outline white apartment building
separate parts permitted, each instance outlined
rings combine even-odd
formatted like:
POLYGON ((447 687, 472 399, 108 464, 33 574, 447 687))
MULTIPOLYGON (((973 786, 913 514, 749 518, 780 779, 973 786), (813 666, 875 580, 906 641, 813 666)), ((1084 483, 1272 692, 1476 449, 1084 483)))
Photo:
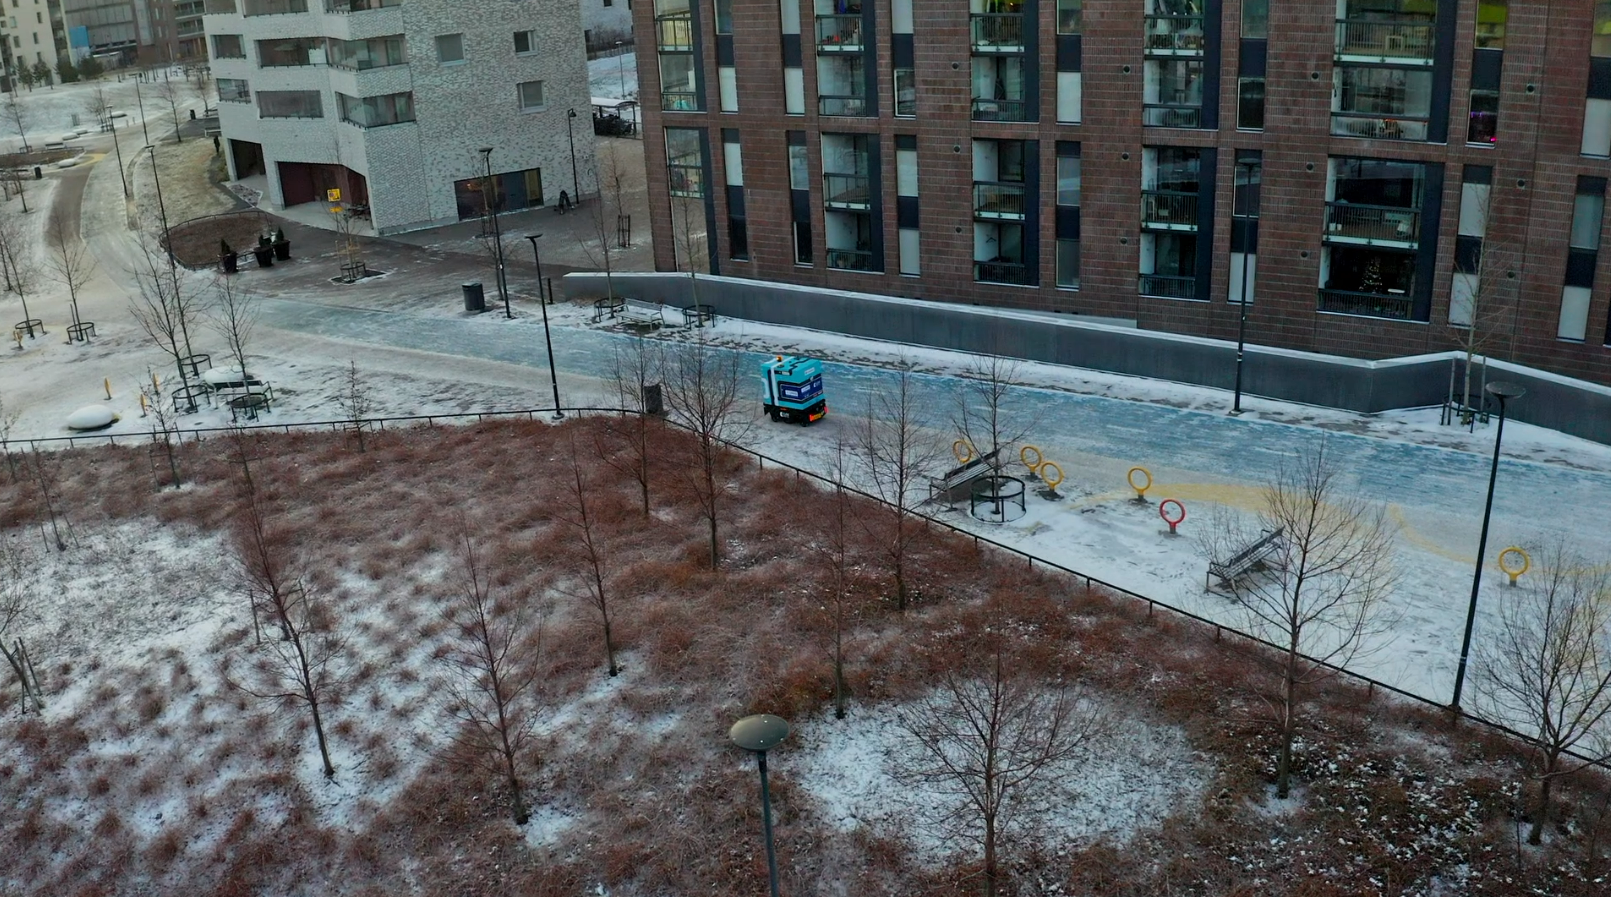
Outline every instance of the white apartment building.
POLYGON ((0 0, 0 83, 0 89, 11 90, 16 86, 15 77, 24 65, 34 70, 40 62, 49 67, 49 84, 59 83, 57 68, 59 52, 60 14, 48 0, 0 0))
POLYGON ((449 0, 207 0, 204 20, 219 97, 219 119, 232 178, 267 177, 266 203, 277 209, 327 199, 329 190, 340 190, 343 203, 369 207, 376 233, 391 233, 479 217, 484 211, 485 146, 490 148, 498 207, 507 212, 557 203, 562 191, 573 198, 596 193, 591 111, 578 0, 523 0, 486 4, 449 0))
POLYGON ((580 6, 583 34, 589 49, 599 49, 611 47, 615 41, 631 41, 633 30, 631 0, 580 0, 580 6))

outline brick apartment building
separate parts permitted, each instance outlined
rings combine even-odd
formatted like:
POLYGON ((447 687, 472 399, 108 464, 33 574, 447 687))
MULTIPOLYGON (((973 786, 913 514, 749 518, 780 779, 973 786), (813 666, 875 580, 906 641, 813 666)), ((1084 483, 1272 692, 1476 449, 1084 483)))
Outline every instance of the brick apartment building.
POLYGON ((1599 254, 1611 160, 1611 0, 1307 0, 655 0, 634 5, 657 266, 687 268, 679 234, 690 217, 711 235, 698 266, 728 275, 936 300, 1123 319, 1145 328, 1234 339, 1243 295, 1248 296, 1250 342, 1368 358, 1451 350, 1473 330, 1492 355, 1611 385, 1611 252, 1599 254))

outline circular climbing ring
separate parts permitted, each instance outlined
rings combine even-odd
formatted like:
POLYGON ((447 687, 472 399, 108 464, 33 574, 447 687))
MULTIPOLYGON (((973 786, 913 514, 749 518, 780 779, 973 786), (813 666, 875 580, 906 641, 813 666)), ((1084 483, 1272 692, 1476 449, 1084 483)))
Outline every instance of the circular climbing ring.
POLYGON ((1044 461, 1035 469, 1048 489, 1055 490, 1064 479, 1064 475, 1059 465, 1051 461, 1044 461))
POLYGON ((954 455, 960 464, 965 464, 972 460, 975 456, 975 452, 973 446, 966 439, 959 439, 953 442, 952 448, 954 455))
POLYGON ((1137 466, 1130 469, 1127 474, 1127 480, 1129 484, 1138 494, 1143 495, 1153 484, 1152 476, 1146 468, 1137 466), (1137 483, 1137 474, 1141 475, 1141 483, 1137 483))
POLYGON ((1159 513, 1161 518, 1173 528, 1183 522, 1186 518, 1187 514, 1183 504, 1175 499, 1166 499, 1159 504, 1159 513), (1172 514, 1170 510, 1171 506, 1176 511, 1172 514))
POLYGON ((1040 449, 1033 445, 1026 445, 1021 448, 1020 455, 1021 460, 1030 471, 1038 473, 1041 466, 1046 462, 1040 449))
POLYGON ((1499 553, 1497 560, 1499 568, 1514 581, 1530 569, 1530 557, 1526 551, 1519 547, 1513 546, 1506 548, 1499 553), (1514 567, 1507 562, 1507 558, 1518 557, 1520 561, 1520 567, 1514 567))

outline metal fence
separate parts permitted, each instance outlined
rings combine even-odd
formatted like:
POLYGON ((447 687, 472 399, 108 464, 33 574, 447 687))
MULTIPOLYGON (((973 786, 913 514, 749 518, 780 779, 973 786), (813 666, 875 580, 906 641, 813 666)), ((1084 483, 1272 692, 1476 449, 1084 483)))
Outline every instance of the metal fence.
MULTIPOLYGON (((1227 634, 1284 655, 1288 648, 1247 632, 1062 565, 915 510, 911 514, 925 525, 971 541, 977 549, 985 546, 1022 560, 1031 571, 1038 567, 1083 583, 1087 590, 1101 590, 1146 606, 1149 621, 1159 609, 1213 630, 1217 642, 1227 634)), ((244 432, 340 432, 360 425, 384 432, 389 426, 394 430, 425 425, 477 423, 492 421, 553 419, 554 407, 515 410, 408 416, 202 428, 169 434, 199 442, 204 435, 244 432)), ((878 496, 735 443, 722 440, 727 449, 755 458, 758 469, 777 468, 889 508, 892 504, 878 496)), ((160 439, 162 434, 106 434, 3 441, 0 445, 8 454, 13 446, 71 448, 83 445, 128 445, 160 439)), ((1373 688, 1378 688, 1431 708, 1448 709, 1446 705, 1353 670, 1300 654, 1302 660, 1373 688)), ((1535 739, 1510 727, 1461 710, 1462 717, 1528 744, 1537 744, 1535 739)), ((608 415, 621 416, 639 412, 628 409, 597 407, 561 407, 566 416, 608 415)), ((1611 763, 1568 751, 1572 758, 1611 770, 1611 763)), ((665 423, 683 430, 690 428, 668 417, 665 423)))

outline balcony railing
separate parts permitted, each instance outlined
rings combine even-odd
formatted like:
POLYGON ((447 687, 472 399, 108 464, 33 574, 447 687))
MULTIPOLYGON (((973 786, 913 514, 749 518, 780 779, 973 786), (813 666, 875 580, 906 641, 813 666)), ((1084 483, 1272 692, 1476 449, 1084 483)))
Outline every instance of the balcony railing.
POLYGON ((1409 208, 1341 202, 1329 202, 1325 238, 1336 241, 1369 244, 1382 243, 1403 246, 1413 246, 1418 243, 1420 218, 1418 210, 1409 208))
POLYGON ((864 95, 819 95, 819 114, 825 116, 862 116, 866 114, 866 100, 864 95))
POLYGON ((817 45, 819 53, 854 52, 858 53, 863 50, 862 37, 862 15, 817 15, 816 20, 817 45))
POLYGON ((657 47, 661 52, 691 52, 694 45, 691 13, 687 11, 660 16, 656 19, 657 47))
POLYGON ((1144 190, 1142 196, 1142 220, 1144 224, 1161 226, 1172 229, 1197 228, 1198 194, 1178 191, 1154 191, 1144 190))
POLYGON ((1024 48, 1024 15, 1020 13, 992 13, 970 15, 972 40, 972 49, 976 52, 988 53, 1011 52, 1022 52, 1024 48))
POLYGON ((974 266, 975 282, 1017 285, 1027 285, 1029 281, 1029 272, 1027 266, 1021 262, 999 261, 975 261, 974 266))
POLYGON ((1026 201, 1025 185, 1020 182, 974 182, 974 209, 976 218, 1021 220, 1025 217, 1026 201))
POLYGON ((1028 121, 1029 105, 1025 99, 1006 99, 974 98, 972 102, 972 121, 1028 121))
POLYGON ((1404 291, 1389 293, 1368 293, 1330 289, 1320 289, 1318 307, 1321 312, 1402 320, 1412 320, 1414 300, 1404 291))
POLYGON ((1145 19, 1145 54, 1151 56, 1201 56, 1204 50, 1204 17, 1199 15, 1147 15, 1145 19))
POLYGON ((212 15, 215 14, 235 14, 237 11, 235 0, 204 0, 203 4, 204 14, 212 15))
POLYGON ((1434 26, 1430 23, 1389 22, 1369 20, 1336 20, 1336 52, 1338 56, 1415 61, 1431 65, 1435 44, 1434 26))
POLYGON ((863 175, 824 173, 824 207, 829 208, 863 210, 870 209, 870 177, 863 175))
POLYGON ((698 94, 690 91, 661 91, 662 111, 698 111, 698 94))
POLYGON ((1195 129, 1201 127, 1202 116, 1201 105, 1181 104, 1144 104, 1143 109, 1143 126, 1150 127, 1195 129))
POLYGON ((874 254, 871 250, 844 249, 829 247, 826 249, 827 261, 827 266, 832 269, 859 271, 874 271, 874 254))
POLYGON ((243 16, 253 16, 304 13, 308 11, 307 0, 243 0, 241 12, 243 16))
POLYGON ((1345 112, 1332 112, 1332 135, 1376 139, 1413 140, 1427 140, 1428 122, 1424 119, 1377 116, 1345 112))
POLYGON ((1138 290, 1141 295, 1175 299, 1196 299, 1196 277, 1154 274, 1143 274, 1139 276, 1138 290))
POLYGON ((404 0, 326 0, 326 8, 328 12, 343 14, 400 6, 404 0))

